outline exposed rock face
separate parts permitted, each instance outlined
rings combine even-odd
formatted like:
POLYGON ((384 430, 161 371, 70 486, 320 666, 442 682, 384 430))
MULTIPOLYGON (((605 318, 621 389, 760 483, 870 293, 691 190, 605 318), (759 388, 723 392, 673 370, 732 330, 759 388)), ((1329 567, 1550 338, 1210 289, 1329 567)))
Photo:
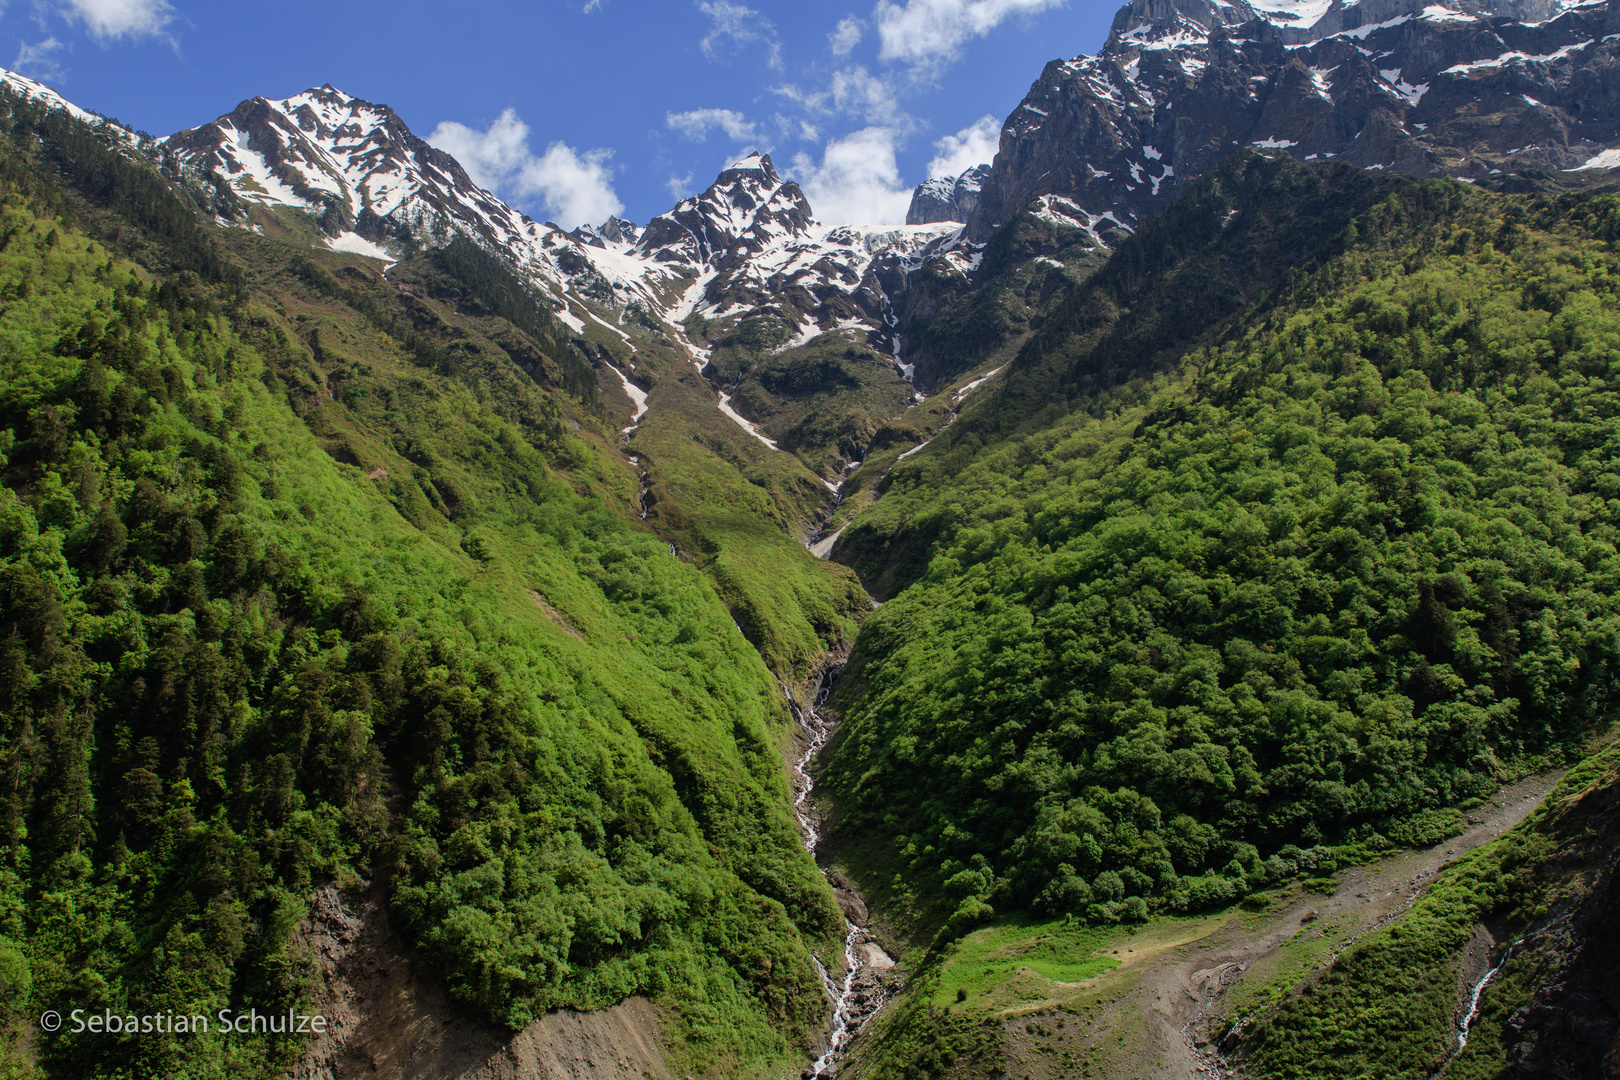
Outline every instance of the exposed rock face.
POLYGON ((335 246, 408 236, 431 246, 459 232, 509 259, 579 334, 590 323, 696 326, 699 355, 752 321, 749 339, 788 347, 827 331, 861 329, 907 378, 938 375, 926 344, 928 320, 980 284, 985 245, 995 231, 1026 211, 1107 248, 1239 147, 1414 175, 1482 180, 1527 171, 1580 179, 1620 164, 1620 0, 1457 0, 1449 6, 1420 0, 1134 0, 1119 12, 1100 55, 1050 63, 1004 127, 995 163, 918 187, 905 226, 823 226, 797 185, 780 177, 768 156, 751 155, 725 170, 711 187, 641 227, 616 218, 569 232, 531 220, 476 185, 455 161, 412 135, 392 111, 325 87, 280 101, 256 98, 212 124, 170 138, 164 146, 182 166, 223 176, 247 203, 309 211, 335 246), (918 357, 905 355, 907 338, 917 341, 918 357))
POLYGON ((1620 67, 1616 63, 1620 13, 1611 2, 1575 6, 1550 0, 1460 0, 1449 7, 1418 0, 1276 0, 1219 4, 1198 0, 1135 0, 1120 12, 1102 53, 1049 64, 1003 129, 999 152, 967 229, 979 241, 1038 196, 1060 195, 1093 216, 1107 213, 1129 225, 1154 212, 1237 147, 1288 153, 1304 161, 1340 159, 1364 168, 1480 180, 1502 172, 1581 170, 1620 164, 1620 118, 1620 67))
POLYGON ((956 178, 936 178, 919 185, 914 192, 907 216, 907 223, 914 225, 938 222, 966 222, 977 205, 984 181, 989 175, 990 168, 988 164, 974 166, 956 178))
POLYGON ((657 1012, 648 1002, 637 998, 600 1012, 586 1013, 564 1010, 546 1016, 515 1033, 462 1016, 439 987, 414 972, 399 940, 390 931, 384 905, 373 899, 359 912, 349 909, 336 889, 327 887, 316 894, 309 919, 299 927, 297 942, 318 966, 325 990, 314 1009, 332 1025, 326 1034, 311 1038, 299 1063, 287 1074, 293 1080, 342 1080, 349 1077, 413 1080, 674 1080, 662 1060, 657 1012))
POLYGON ((309 211, 334 245, 367 254, 403 235, 432 246, 459 232, 509 259, 578 333, 590 322, 684 324, 699 314, 711 345, 750 319, 771 320, 782 344, 806 341, 821 331, 861 328, 907 372, 904 344, 915 323, 976 284, 985 244, 993 232, 1027 210, 1080 230, 1106 248, 1240 146, 1421 176, 1451 175, 1475 181, 1526 170, 1579 178, 1620 164, 1620 0, 1454 0, 1449 6, 1418 0, 1134 0, 1119 12, 1100 55, 1050 63, 1003 129, 996 162, 918 187, 905 226, 824 226, 796 184, 779 177, 769 157, 753 155, 727 169, 710 188, 641 227, 618 218, 569 232, 534 222, 477 186, 455 161, 411 134, 391 110, 323 87, 281 101, 255 98, 214 123, 171 137, 163 146, 182 167, 222 176, 247 203, 309 211))
POLYGON ((611 243, 633 245, 639 240, 641 231, 640 227, 629 221, 615 217, 610 217, 600 230, 603 237, 611 243))
POLYGON ((599 249, 606 250, 610 248, 627 248, 635 245, 641 234, 641 228, 633 223, 615 216, 609 218, 600 228, 587 224, 575 229, 569 235, 580 242, 599 249))

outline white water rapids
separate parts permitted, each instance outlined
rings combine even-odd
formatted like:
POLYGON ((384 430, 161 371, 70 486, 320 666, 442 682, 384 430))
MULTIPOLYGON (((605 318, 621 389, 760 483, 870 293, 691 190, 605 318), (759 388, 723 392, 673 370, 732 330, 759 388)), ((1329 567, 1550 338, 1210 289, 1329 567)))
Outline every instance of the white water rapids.
MULTIPOLYGON (((858 1031, 875 1012, 881 999, 874 975, 878 973, 873 954, 887 962, 868 931, 847 917, 843 954, 847 970, 841 982, 836 982, 819 956, 813 958, 833 1008, 833 1021, 827 1049, 802 1075, 802 1080, 831 1077, 858 1031)), ((834 675, 828 675, 817 692, 814 705, 803 711, 792 704, 793 713, 810 739, 792 770, 794 793, 793 808, 802 830, 806 848, 814 858, 821 835, 807 804, 815 783, 808 768, 833 732, 818 712, 830 693, 834 675)))

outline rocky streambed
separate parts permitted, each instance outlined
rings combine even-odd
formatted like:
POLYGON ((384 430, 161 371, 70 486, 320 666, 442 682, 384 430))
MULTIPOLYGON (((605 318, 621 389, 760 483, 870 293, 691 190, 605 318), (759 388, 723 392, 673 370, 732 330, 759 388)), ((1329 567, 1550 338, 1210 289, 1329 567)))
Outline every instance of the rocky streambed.
MULTIPOLYGON (((803 1080, 830 1077, 860 1031, 881 1008, 894 988, 892 974, 895 964, 866 926, 868 919, 866 905, 857 892, 837 880, 823 867, 847 923, 840 973, 830 968, 821 956, 814 957, 832 1006, 832 1023, 826 1050, 802 1074, 803 1080)), ((824 675, 809 709, 793 706, 794 715, 806 734, 806 742, 792 770, 794 808, 807 850, 815 857, 822 835, 809 800, 815 785, 809 769, 837 726, 822 713, 836 676, 835 672, 824 675)))

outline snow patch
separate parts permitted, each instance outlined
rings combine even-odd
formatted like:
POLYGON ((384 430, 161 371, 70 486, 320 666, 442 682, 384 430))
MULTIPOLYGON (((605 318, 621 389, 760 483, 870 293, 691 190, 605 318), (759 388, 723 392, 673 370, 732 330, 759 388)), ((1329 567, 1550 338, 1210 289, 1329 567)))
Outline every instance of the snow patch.
POLYGON ((1610 148, 1602 151, 1598 154, 1590 158, 1582 165, 1566 171, 1575 172, 1596 169, 1608 169, 1620 167, 1620 148, 1610 148))
POLYGON ((1336 37, 1345 37, 1363 41, 1371 34, 1379 30, 1388 29, 1414 20, 1414 15, 1406 14, 1375 24, 1368 24, 1349 30, 1342 31, 1322 40, 1329 40, 1336 37))
POLYGON ((619 377, 626 393, 637 407, 631 419, 631 424, 622 430, 622 434, 627 436, 636 429, 640 420, 648 410, 648 394, 630 381, 624 372, 615 366, 609 365, 610 369, 619 377))
POLYGON ((823 538, 810 546, 811 553, 820 559, 827 559, 833 547, 842 533, 849 526, 845 525, 835 532, 823 538))
POLYGON ((1250 6, 1266 20, 1276 26, 1308 29, 1315 26, 1331 8, 1333 0, 1251 0, 1250 6))
POLYGON ((247 199, 264 203, 284 205, 300 208, 308 208, 309 204, 272 172, 263 155, 249 148, 249 134, 232 127, 228 129, 231 141, 223 150, 230 155, 230 160, 253 186, 247 186, 243 177, 232 177, 231 181, 238 194, 247 199))
POLYGON ((1317 94, 1325 100, 1332 102, 1331 90, 1329 77, 1338 69, 1337 65, 1332 68, 1323 69, 1314 67, 1310 69, 1313 84, 1317 94))
MULTIPOLYGON (((1406 101, 1411 106, 1416 107, 1423 96, 1430 88, 1428 83, 1414 85, 1405 82, 1402 78, 1402 68, 1380 69, 1379 73, 1385 84, 1383 88, 1406 101)), ((1418 125, 1420 131, 1427 125, 1418 125)))
POLYGON ((966 385, 953 396, 953 407, 959 404, 968 395, 999 373, 1004 367, 998 367, 966 385))
POLYGON ((718 402, 719 409, 752 436, 767 446, 774 450, 780 449, 777 443, 763 434, 749 421, 734 410, 730 404, 731 398, 729 394, 721 391, 718 402))
POLYGON ((575 315, 565 306, 554 312, 556 317, 576 333, 583 333, 585 324, 582 319, 575 315))
POLYGON ((1050 195, 1041 197, 1034 208, 1030 211, 1035 217, 1048 223, 1071 228, 1079 227, 1091 233, 1094 228, 1092 217, 1088 212, 1070 200, 1060 196, 1050 195))
POLYGON ((915 447, 902 453, 896 460, 896 464, 903 461, 926 448, 933 440, 929 439, 915 447))
POLYGON ((350 253, 377 259, 391 265, 397 261, 385 248, 352 232, 344 232, 329 241, 329 246, 332 250, 350 253))
POLYGON ((1593 39, 1563 47, 1550 54, 1540 55, 1532 55, 1517 51, 1510 51, 1492 59, 1456 65, 1444 70, 1442 74, 1455 74, 1468 75, 1476 71, 1500 68, 1512 63, 1521 61, 1531 63, 1549 63, 1564 59, 1574 52, 1584 49, 1593 44, 1593 39))

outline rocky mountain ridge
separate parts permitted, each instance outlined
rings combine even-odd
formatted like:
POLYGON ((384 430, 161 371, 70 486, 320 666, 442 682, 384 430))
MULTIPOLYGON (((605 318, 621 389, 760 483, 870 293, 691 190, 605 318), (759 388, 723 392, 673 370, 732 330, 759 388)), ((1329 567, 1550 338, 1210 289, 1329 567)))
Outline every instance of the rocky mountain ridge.
POLYGON ((1004 126, 999 150, 966 230, 978 242, 1038 197, 1059 196, 1093 219, 1105 215, 1130 226, 1156 212, 1221 159, 1243 146, 1292 155, 1302 161, 1339 159, 1364 168, 1489 183, 1508 174, 1556 174, 1567 181, 1620 163, 1620 118, 1612 88, 1620 79, 1615 50, 1620 38, 1620 11, 1611 4, 1469 0, 1449 6, 1412 0, 1246 3, 1241 0, 1133 0, 1118 15, 1102 52, 1050 63, 1004 126))
MULTIPOLYGON (((697 315, 721 332, 761 309, 781 324, 787 340, 805 340, 822 331, 860 326, 883 339, 881 347, 892 350, 895 315, 884 284, 903 280, 909 260, 942 252, 955 224, 871 228, 821 225, 797 184, 781 179, 768 156, 751 155, 721 173, 712 186, 641 227, 618 218, 568 232, 553 224, 536 222, 478 186, 454 158, 417 138, 390 108, 344 94, 330 85, 285 99, 254 98, 220 119, 162 140, 161 148, 195 175, 223 177, 249 207, 312 216, 328 246, 388 260, 405 244, 435 245, 458 233, 507 258, 557 307, 559 317, 578 333, 593 321, 622 336, 626 320, 649 317, 675 327, 697 315)), ((250 216, 221 224, 254 226, 250 216)))
POLYGON ((52 109, 62 109, 76 119, 94 124, 113 134, 116 139, 136 146, 141 141, 135 133, 115 122, 81 108, 51 88, 14 72, 0 68, 0 84, 23 97, 37 101, 52 109))
POLYGON ((596 271, 619 274, 618 285, 658 293, 653 282, 672 274, 689 282, 681 298, 657 300, 659 314, 674 324, 688 324, 695 314, 710 330, 691 339, 699 351, 747 318, 768 318, 775 324, 781 344, 804 342, 823 332, 856 328, 867 330, 885 352, 897 353, 893 293, 904 286, 906 272, 926 258, 951 257, 959 227, 951 221, 902 226, 828 226, 818 222, 798 185, 779 176, 769 155, 752 154, 723 171, 710 188, 649 222, 637 239, 604 246, 591 256, 596 271))
MULTIPOLYGON (((709 369, 714 355, 741 345, 753 362, 809 345, 822 334, 853 331, 902 378, 928 390, 973 357, 940 361, 941 318, 987 285, 986 246, 997 232, 1028 213, 1054 235, 1080 237, 1087 252, 1105 251, 1233 151, 1246 147, 1312 161, 1340 160, 1370 169, 1501 185, 1603 177, 1620 159, 1619 0, 1459 0, 1452 6, 1402 0, 1134 0, 1120 11, 1101 53, 1049 64, 1004 126, 996 161, 918 187, 905 226, 825 225, 797 185, 778 174, 769 156, 751 155, 726 168, 709 188, 641 226, 618 218, 570 231, 531 219, 481 188, 454 158, 417 137, 392 110, 326 86, 284 99, 253 98, 212 122, 145 146, 178 177, 230 188, 241 207, 218 214, 227 227, 302 229, 312 243, 385 260, 464 235, 509 263, 576 336, 641 348, 650 343, 680 351, 722 390, 740 386, 735 362, 709 369)), ((1070 242, 1052 239, 992 260, 991 275, 1008 273, 1012 261, 1061 268, 1070 242)), ((8 74, 12 86, 73 108, 40 84, 8 74)), ((759 396, 742 396, 742 417, 759 421, 759 396)), ((609 361, 627 381, 635 363, 609 361)), ((1045 305, 1054 285, 1032 293, 1045 305)))

